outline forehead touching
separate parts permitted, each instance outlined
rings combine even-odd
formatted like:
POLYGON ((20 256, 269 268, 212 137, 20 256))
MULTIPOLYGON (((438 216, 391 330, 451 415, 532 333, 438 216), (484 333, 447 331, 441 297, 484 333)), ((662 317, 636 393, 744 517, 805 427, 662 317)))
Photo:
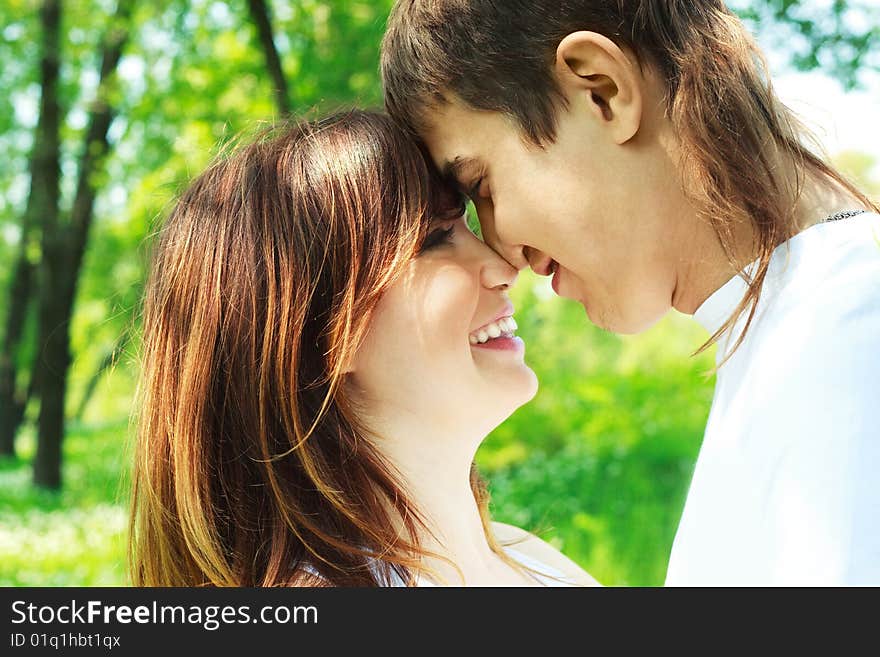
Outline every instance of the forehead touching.
POLYGON ((441 167, 436 166, 429 154, 423 152, 423 160, 427 166, 428 174, 425 183, 428 189, 428 204, 423 219, 425 224, 430 224, 434 222, 460 217, 466 212, 466 200, 455 178, 441 167))

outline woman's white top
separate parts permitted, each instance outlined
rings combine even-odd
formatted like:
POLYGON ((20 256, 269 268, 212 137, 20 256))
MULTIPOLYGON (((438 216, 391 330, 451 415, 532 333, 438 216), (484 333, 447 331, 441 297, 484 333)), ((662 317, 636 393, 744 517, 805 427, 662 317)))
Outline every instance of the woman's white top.
MULTIPOLYGON (((521 565, 536 572, 527 573, 535 578, 536 582, 546 587, 568 587, 578 585, 561 571, 526 554, 512 547, 507 546, 503 548, 508 555, 521 565)), ((415 583, 420 587, 432 587, 437 585, 424 578, 418 578, 415 583)), ((403 587, 407 584, 400 578, 395 575, 391 583, 393 587, 403 587)), ((305 569, 314 575, 320 577, 317 571, 309 565, 305 565, 305 569)))
MULTIPOLYGON (((569 587, 577 585, 561 571, 528 555, 509 546, 505 546, 503 549, 511 558, 521 565, 526 567, 536 572, 527 571, 527 574, 532 576, 540 584, 547 587, 569 587)), ((417 581, 419 587, 435 586, 435 584, 420 577, 417 581)), ((405 585, 401 580, 394 585, 401 586, 405 585)))
MULTIPOLYGON (((666 585, 880 585, 880 215, 869 213, 810 227, 776 249, 762 291, 758 313, 742 345, 719 371, 710 415, 683 514, 673 545, 666 585)), ((747 284, 737 276, 707 299, 694 316, 711 334, 721 327, 743 296, 747 284)), ((718 362, 738 336, 743 320, 719 342, 718 362)))

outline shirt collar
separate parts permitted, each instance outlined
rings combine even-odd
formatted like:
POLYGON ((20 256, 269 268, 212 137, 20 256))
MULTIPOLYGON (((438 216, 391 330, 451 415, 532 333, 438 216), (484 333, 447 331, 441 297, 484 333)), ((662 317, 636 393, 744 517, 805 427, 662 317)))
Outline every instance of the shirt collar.
MULTIPOLYGON (((843 221, 826 222, 817 224, 802 231, 777 247, 773 252, 762 289, 762 304, 767 296, 777 293, 781 287, 789 283, 792 275, 793 267, 799 260, 827 251, 832 236, 840 236, 836 239, 846 239, 852 230, 859 231, 863 224, 871 225, 877 221, 877 215, 873 213, 865 213, 843 221)), ((756 260, 707 298, 694 313, 694 318, 713 336, 733 313, 745 295, 748 289, 747 277, 757 271, 759 261, 756 260)))
POLYGON ((737 274, 705 300, 694 313, 694 319, 712 335, 718 331, 732 314, 748 290, 748 286, 742 274, 737 274))

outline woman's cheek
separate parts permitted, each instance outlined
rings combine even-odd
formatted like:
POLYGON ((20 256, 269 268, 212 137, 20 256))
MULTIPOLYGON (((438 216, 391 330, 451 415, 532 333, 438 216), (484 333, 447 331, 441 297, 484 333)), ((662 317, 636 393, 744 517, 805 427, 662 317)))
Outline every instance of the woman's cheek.
POLYGON ((422 325, 424 334, 431 336, 432 342, 446 338, 467 340, 467 335, 474 319, 473 314, 477 304, 479 289, 474 276, 458 264, 450 263, 439 266, 430 272, 425 272, 424 295, 418 299, 415 305, 420 308, 419 321, 422 325))

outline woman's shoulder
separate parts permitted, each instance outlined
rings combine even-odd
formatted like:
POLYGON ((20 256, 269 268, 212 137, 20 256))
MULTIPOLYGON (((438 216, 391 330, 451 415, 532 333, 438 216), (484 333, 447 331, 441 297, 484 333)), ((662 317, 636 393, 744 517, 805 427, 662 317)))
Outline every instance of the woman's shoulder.
POLYGON ((568 579, 580 586, 601 586, 593 577, 577 564, 554 547, 534 534, 523 529, 506 523, 493 522, 492 527, 495 537, 502 546, 523 555, 529 559, 546 565, 560 572, 568 579))

